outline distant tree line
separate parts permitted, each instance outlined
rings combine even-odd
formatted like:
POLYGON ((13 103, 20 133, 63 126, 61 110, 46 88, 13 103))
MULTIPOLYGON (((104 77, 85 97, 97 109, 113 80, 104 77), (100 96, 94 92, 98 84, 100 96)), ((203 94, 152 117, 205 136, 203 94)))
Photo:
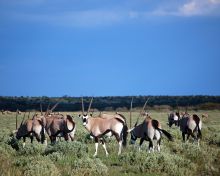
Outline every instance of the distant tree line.
MULTIPOLYGON (((59 104, 55 110, 56 111, 81 111, 81 97, 71 97, 67 96, 59 97, 45 97, 47 96, 39 97, 12 97, 0 96, 0 109, 14 111, 17 109, 24 111, 33 110, 40 111, 40 104, 42 104, 43 111, 46 111, 48 104, 51 108, 55 103, 59 102, 59 104)), ((133 107, 138 108, 142 107, 146 100, 149 98, 148 104, 147 104, 149 108, 159 107, 163 107, 166 105, 172 108, 183 107, 192 107, 204 109, 220 109, 220 96, 133 96, 133 107)), ((92 107, 101 111, 106 110, 128 109, 130 108, 130 104, 132 97, 130 96, 108 96, 104 97, 94 97, 92 107)), ((85 109, 87 109, 91 97, 84 97, 85 109)))

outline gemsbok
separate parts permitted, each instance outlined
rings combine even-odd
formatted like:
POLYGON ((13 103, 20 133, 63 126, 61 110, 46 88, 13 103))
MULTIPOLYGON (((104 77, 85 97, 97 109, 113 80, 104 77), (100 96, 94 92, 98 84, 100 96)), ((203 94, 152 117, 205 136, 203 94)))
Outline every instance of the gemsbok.
POLYGON ((202 130, 202 122, 198 115, 195 114, 191 115, 187 114, 189 113, 185 113, 180 120, 180 131, 182 132, 182 136, 184 143, 185 141, 185 135, 187 135, 187 141, 188 141, 190 136, 192 136, 192 138, 198 142, 198 146, 199 146, 199 142, 202 137, 201 128, 202 130))
POLYGON ((45 129, 52 143, 56 142, 56 137, 64 137, 65 140, 74 140, 75 129, 76 125, 72 118, 72 116, 68 115, 64 116, 56 115, 45 116, 45 129))
MULTIPOLYGON (((23 138, 23 147, 25 146, 26 138, 26 137, 30 137, 31 141, 32 144, 34 136, 36 138, 38 142, 44 143, 45 139, 44 123, 44 119, 42 118, 33 117, 32 119, 28 119, 24 121, 25 114, 23 118, 23 119, 19 127, 16 131, 16 137, 19 141, 19 139, 23 138)), ((16 124, 17 126, 17 121, 16 124)))
POLYGON ((168 116, 168 123, 169 127, 172 127, 173 123, 175 126, 179 126, 180 115, 179 112, 171 112, 173 113, 169 113, 168 116))
POLYGON ((125 117, 121 114, 109 115, 107 119, 106 115, 102 116, 91 117, 88 114, 90 110, 93 98, 91 100, 88 109, 87 113, 84 112, 84 108, 83 97, 82 100, 82 116, 81 116, 83 123, 83 125, 94 139, 95 141, 95 152, 93 156, 96 156, 98 151, 98 147, 99 141, 100 140, 107 156, 109 155, 109 154, 106 148, 105 140, 103 136, 108 133, 111 132, 112 136, 113 134, 119 144, 118 156, 119 155, 121 154, 122 146, 126 146, 127 130, 127 126, 125 117))
MULTIPOLYGON (((145 115, 145 119, 141 124, 137 125, 138 120, 133 128, 128 130, 129 133, 130 131, 131 137, 130 143, 134 145, 138 137, 139 139, 140 137, 139 150, 140 151, 142 143, 145 141, 143 140, 149 141, 148 153, 149 152, 154 151, 154 147, 153 140, 155 139, 157 143, 157 150, 160 151, 161 138, 162 134, 160 133, 162 133, 171 141, 173 141, 173 139, 172 135, 165 130, 161 128, 159 121, 152 119, 148 114, 145 115)), ((143 110, 145 109, 146 103, 144 104, 143 110)), ((142 115, 143 115, 143 113, 139 113, 142 115)))

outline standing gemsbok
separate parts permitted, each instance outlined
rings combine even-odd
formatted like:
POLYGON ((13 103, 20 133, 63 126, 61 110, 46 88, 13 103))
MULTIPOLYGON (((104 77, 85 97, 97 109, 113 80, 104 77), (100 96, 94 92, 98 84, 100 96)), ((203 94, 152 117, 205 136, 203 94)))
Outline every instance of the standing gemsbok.
MULTIPOLYGON (((47 133, 51 141, 51 143, 55 143, 57 137, 64 137, 65 141, 72 140, 73 142, 76 128, 76 125, 74 121, 72 116, 68 114, 66 115, 61 115, 63 114, 57 115, 52 114, 53 111, 59 103, 58 101, 50 110, 48 105, 48 107, 46 112, 44 116, 43 116, 45 120, 44 121, 44 126, 47 133)), ((42 105, 40 105, 41 109, 41 114, 43 114, 42 109, 42 105)))
POLYGON ((195 114, 191 115, 187 114, 189 113, 185 113, 180 120, 180 131, 182 132, 182 136, 184 143, 185 141, 185 136, 187 133, 187 142, 190 136, 192 136, 194 140, 197 140, 198 144, 199 147, 199 141, 202 137, 201 129, 202 127, 202 122, 198 115, 195 114))
MULTIPOLYGON (((137 138, 140 138, 139 151, 141 147, 141 146, 144 141, 144 140, 149 141, 149 145, 148 150, 149 148, 149 153, 152 151, 154 151, 154 147, 153 140, 156 140, 157 144, 157 150, 160 151, 160 147, 161 139, 162 132, 171 142, 173 139, 172 135, 165 130, 161 128, 159 121, 152 119, 148 114, 144 114, 145 119, 141 124, 137 125, 138 123, 138 121, 139 117, 137 120, 134 127, 131 129, 127 131, 130 132, 131 136, 130 144, 135 144, 135 140, 136 142, 137 138)), ((144 106, 142 112, 140 112, 140 115, 143 115, 143 112, 145 108, 146 104, 147 101, 146 101, 144 106)), ((132 104, 131 107, 132 109, 132 104)))
POLYGON ((122 154, 121 153, 122 145, 125 146, 126 146, 127 131, 127 127, 126 120, 124 116, 120 114, 116 114, 112 117, 108 118, 104 118, 100 116, 92 117, 88 115, 88 114, 90 110, 93 98, 91 100, 88 109, 87 113, 84 112, 84 108, 83 97, 82 100, 82 117, 83 125, 89 132, 92 137, 94 137, 95 143, 95 152, 93 156, 95 156, 97 155, 99 139, 101 141, 106 154, 106 156, 108 156, 108 152, 106 148, 105 141, 103 137, 106 134, 110 132, 114 135, 119 144, 119 148, 118 155, 122 154))

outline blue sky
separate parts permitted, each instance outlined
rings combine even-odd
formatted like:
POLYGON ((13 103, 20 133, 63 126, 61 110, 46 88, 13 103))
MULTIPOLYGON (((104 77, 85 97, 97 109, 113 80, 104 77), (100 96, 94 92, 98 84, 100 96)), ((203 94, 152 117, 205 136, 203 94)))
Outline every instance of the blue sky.
POLYGON ((61 96, 65 95, 74 96, 153 95, 220 95, 220 15, 220 0, 182 0, 178 1, 170 0, 107 0, 55 0, 51 1, 45 0, 0 0, 0 96, 61 96))

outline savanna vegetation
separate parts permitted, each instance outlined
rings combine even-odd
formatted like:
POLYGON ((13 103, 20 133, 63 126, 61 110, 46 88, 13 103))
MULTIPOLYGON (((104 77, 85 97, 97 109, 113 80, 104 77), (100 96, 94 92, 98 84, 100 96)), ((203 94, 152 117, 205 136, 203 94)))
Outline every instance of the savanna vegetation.
MULTIPOLYGON (((177 127, 168 128, 166 124, 167 120, 167 111, 150 111, 150 115, 161 122, 163 128, 168 130, 174 137, 174 142, 168 142, 165 137, 162 139, 161 152, 147 153, 148 142, 144 142, 139 153, 137 146, 128 145, 123 150, 120 156, 117 155, 118 145, 114 138, 107 139, 107 149, 110 155, 106 158, 104 150, 100 144, 97 157, 93 157, 95 149, 93 140, 90 138, 88 133, 83 126, 81 119, 78 118, 78 112, 71 112, 71 115, 74 115, 74 119, 77 124, 76 131, 75 141, 71 142, 60 141, 52 146, 48 140, 48 145, 39 144, 35 141, 33 145, 28 141, 24 149, 22 146, 22 141, 18 141, 13 137, 12 132, 15 128, 15 114, 0 115, 0 175, 13 175, 17 176, 24 175, 28 176, 35 175, 67 175, 65 176, 74 175, 78 176, 85 175, 169 175, 173 176, 180 175, 219 175, 220 171, 220 110, 204 111, 198 110, 197 113, 201 118, 201 113, 206 113, 210 116, 206 119, 203 119, 202 137, 200 148, 190 140, 189 143, 182 143, 181 134, 177 127)), ((139 114, 138 112, 133 112, 132 119, 132 124, 134 124, 139 114)), ((127 121, 129 127, 129 112, 123 112, 127 121)), ((24 115, 19 115, 18 119, 20 123, 24 115)), ((190 114, 195 111, 189 111, 190 114)), ((141 122, 143 118, 138 121, 141 122)))

